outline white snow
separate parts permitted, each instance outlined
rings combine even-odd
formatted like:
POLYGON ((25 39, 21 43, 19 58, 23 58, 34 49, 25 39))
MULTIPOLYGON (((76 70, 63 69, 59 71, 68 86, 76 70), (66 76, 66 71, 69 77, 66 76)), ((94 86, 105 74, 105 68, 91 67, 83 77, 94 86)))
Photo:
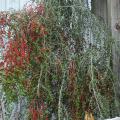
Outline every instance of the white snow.
POLYGON ((115 117, 117 118, 105 119, 106 120, 120 120, 120 117, 115 117))

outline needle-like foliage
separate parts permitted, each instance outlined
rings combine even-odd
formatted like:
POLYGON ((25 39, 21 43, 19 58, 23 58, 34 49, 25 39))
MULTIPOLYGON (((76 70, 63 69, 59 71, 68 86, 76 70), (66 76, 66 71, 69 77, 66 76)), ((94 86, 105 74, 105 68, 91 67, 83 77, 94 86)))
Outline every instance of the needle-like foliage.
POLYGON ((113 101, 114 93, 113 80, 113 76, 111 68, 111 53, 113 41, 112 42, 111 36, 104 24, 99 22, 93 14, 91 14, 90 10, 85 7, 82 1, 78 0, 51 0, 47 1, 39 3, 34 3, 26 5, 23 11, 12 13, 1 13, 2 17, 0 19, 0 32, 2 44, 7 36, 7 43, 0 46, 4 47, 3 61, 4 67, 2 81, 3 90, 5 93, 6 99, 12 102, 17 101, 22 97, 27 100, 28 104, 29 119, 34 120, 47 120, 55 118, 58 120, 82 120, 86 112, 92 114, 96 117, 104 118, 110 116, 110 108, 113 101))

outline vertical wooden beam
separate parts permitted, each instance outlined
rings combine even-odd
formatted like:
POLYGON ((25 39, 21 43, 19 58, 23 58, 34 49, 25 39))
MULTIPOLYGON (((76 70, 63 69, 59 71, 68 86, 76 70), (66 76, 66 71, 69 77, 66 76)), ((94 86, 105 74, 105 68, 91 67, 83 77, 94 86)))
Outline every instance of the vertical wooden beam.
POLYGON ((92 0, 92 11, 100 20, 106 22, 104 23, 108 23, 108 13, 107 0, 92 0))
POLYGON ((112 35, 115 40, 115 43, 113 47, 113 71, 115 76, 117 80, 116 80, 115 84, 116 98, 118 102, 116 106, 117 106, 117 110, 119 115, 120 115, 120 0, 108 0, 109 7, 110 13, 109 18, 107 19, 111 20, 111 27, 112 35))
POLYGON ((92 0, 92 4, 93 6, 92 10, 95 15, 106 23, 107 23, 107 24, 111 30, 113 38, 114 38, 115 42, 114 46, 113 47, 113 60, 112 58, 113 62, 113 71, 116 78, 115 84, 116 98, 117 102, 118 100, 118 105, 116 105, 117 110, 119 115, 120 115, 120 102, 119 104, 120 100, 120 0, 92 0))

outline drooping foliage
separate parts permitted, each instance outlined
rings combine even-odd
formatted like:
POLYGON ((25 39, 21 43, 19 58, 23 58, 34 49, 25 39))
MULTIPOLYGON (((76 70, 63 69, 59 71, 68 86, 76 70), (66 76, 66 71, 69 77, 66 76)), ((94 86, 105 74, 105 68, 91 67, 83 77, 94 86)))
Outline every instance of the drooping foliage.
POLYGON ((94 114, 94 116, 103 118, 110 116, 110 106, 113 102, 113 77, 110 64, 111 58, 111 50, 113 42, 108 31, 105 27, 104 24, 99 22, 89 9, 85 8, 82 2, 77 0, 59 1, 53 0, 51 1, 46 1, 39 3, 26 4, 24 9, 21 11, 12 13, 10 12, 2 12, 0 19, 0 39, 1 47, 3 47, 3 61, 0 65, 3 65, 2 72, 3 73, 1 83, 2 81, 2 88, 5 93, 6 99, 12 102, 18 101, 22 96, 26 99, 28 104, 26 108, 29 114, 28 119, 35 120, 48 120, 54 117, 58 120, 83 120, 85 112, 94 114))

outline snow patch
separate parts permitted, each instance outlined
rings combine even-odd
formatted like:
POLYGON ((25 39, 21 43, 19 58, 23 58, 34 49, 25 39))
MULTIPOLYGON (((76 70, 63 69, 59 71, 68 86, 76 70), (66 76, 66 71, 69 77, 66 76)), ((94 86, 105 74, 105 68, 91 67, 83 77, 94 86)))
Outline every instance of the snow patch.
POLYGON ((105 119, 106 120, 120 120, 120 117, 115 117, 117 118, 105 119))

